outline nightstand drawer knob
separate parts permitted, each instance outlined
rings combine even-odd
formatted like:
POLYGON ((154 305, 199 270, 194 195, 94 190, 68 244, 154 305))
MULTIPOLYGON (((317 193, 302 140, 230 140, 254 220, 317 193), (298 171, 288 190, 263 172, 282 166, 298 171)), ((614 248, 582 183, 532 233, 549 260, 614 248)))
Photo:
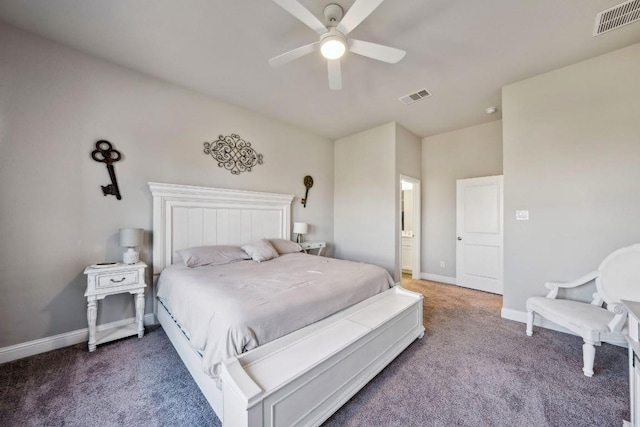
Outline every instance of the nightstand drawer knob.
POLYGON ((119 283, 124 281, 125 279, 126 281, 126 277, 122 277, 120 280, 110 279, 111 282, 115 283, 119 283))

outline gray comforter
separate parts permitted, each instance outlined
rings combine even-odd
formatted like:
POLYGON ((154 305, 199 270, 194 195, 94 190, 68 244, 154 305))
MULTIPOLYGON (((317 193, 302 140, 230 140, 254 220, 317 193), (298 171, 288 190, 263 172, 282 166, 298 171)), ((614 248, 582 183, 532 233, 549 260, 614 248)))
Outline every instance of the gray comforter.
POLYGON ((298 253, 293 253, 263 262, 243 261, 225 265, 191 268, 175 264, 163 270, 158 282, 158 297, 188 336, 192 346, 203 355, 203 369, 212 377, 219 376, 219 363, 228 358, 242 353, 320 320, 392 287, 395 283, 385 269, 372 265, 298 253))

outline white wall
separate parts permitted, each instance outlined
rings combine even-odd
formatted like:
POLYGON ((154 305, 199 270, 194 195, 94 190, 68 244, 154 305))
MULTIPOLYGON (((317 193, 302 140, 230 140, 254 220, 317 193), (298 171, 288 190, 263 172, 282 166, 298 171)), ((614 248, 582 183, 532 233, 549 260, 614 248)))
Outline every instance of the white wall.
POLYGON ((340 258, 372 263, 387 269, 393 276, 395 271, 396 206, 395 123, 389 123, 384 125, 335 141, 334 222, 335 255, 340 258))
POLYGON ((462 179, 502 174, 502 120, 491 122, 425 138, 422 141, 422 264, 422 273, 456 278, 456 180, 462 179), (440 261, 445 261, 445 268, 440 268, 440 261))
POLYGON ((543 284, 550 280, 569 280, 595 269, 603 258, 613 250, 640 241, 640 43, 620 50, 507 86, 503 90, 503 105, 505 198, 505 279, 504 308, 523 311, 527 296, 545 294, 543 284), (529 209, 530 221, 515 221, 515 210, 529 209))
MULTIPOLYGON (((309 222, 312 232, 307 238, 333 241, 333 142, 327 139, 83 54, 7 26, 0 26, 0 191, 0 347, 37 339, 86 327, 85 276, 81 273, 86 265, 97 262, 120 260, 123 249, 118 246, 117 232, 120 227, 140 227, 151 230, 151 198, 145 183, 154 181, 295 194, 292 220, 309 222), (264 163, 249 173, 233 176, 203 153, 203 142, 236 132, 264 156, 264 163), (90 159, 90 154, 99 138, 111 141, 124 157, 115 167, 123 201, 103 196, 99 185, 110 183, 105 166, 90 159), (306 209, 302 208, 299 197, 304 196, 303 177, 308 174, 315 178, 306 209)), ((111 296, 99 305, 99 324, 134 315, 130 297, 111 296)), ((141 253, 143 261, 150 262, 150 239, 147 235, 147 242, 141 253)), ((147 313, 152 305, 147 297, 147 313)))

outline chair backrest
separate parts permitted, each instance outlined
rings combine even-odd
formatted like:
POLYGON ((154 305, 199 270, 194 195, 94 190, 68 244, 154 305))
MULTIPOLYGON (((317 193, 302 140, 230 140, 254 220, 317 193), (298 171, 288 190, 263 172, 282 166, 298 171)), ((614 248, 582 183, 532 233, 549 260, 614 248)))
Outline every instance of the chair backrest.
POLYGON ((610 254, 599 266, 600 275, 596 280, 596 287, 599 294, 606 303, 619 303, 622 299, 627 300, 640 302, 640 244, 636 244, 631 246, 619 249, 610 254))

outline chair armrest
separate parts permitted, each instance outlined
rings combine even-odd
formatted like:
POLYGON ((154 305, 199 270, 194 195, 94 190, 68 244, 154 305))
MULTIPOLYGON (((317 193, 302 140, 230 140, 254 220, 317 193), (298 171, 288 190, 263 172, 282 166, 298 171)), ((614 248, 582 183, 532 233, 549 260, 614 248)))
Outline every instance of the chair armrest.
POLYGON ((602 307, 604 301, 603 299, 598 292, 596 292, 592 295, 593 299, 590 304, 593 305, 595 305, 599 307, 602 307))
POLYGON ((607 310, 615 313, 615 317, 607 324, 612 333, 620 333, 627 319, 628 310, 623 304, 619 303, 612 303, 607 305, 607 310))
POLYGON ((572 281, 566 282, 549 282, 545 283, 545 287, 550 290, 550 291, 546 297, 549 298, 556 298, 559 288, 573 288, 581 286, 595 279, 599 276, 599 271, 593 271, 576 279, 572 281))

